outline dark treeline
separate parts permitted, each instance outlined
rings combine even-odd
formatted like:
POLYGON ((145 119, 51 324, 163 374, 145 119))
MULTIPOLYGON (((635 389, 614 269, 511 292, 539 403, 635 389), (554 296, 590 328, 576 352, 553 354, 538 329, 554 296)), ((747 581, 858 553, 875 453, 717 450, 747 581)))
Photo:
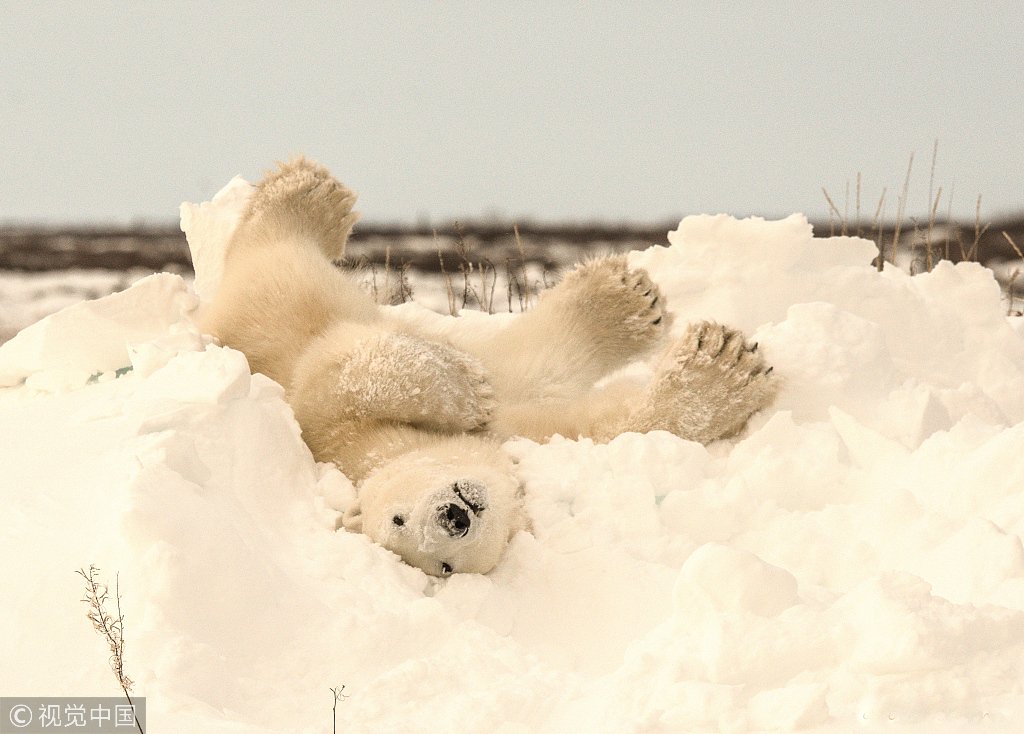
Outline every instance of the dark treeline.
MULTIPOLYGON (((441 261, 486 260, 498 264, 511 260, 541 264, 551 269, 593 253, 645 248, 653 244, 666 244, 666 233, 677 225, 669 221, 647 225, 605 224, 509 224, 472 222, 451 224, 437 227, 397 225, 368 222, 360 223, 350 241, 347 256, 348 264, 407 266, 429 272, 440 271, 441 261)), ((191 263, 185 237, 176 225, 158 226, 149 225, 114 227, 72 226, 13 226, 0 227, 0 269, 33 272, 74 268, 118 270, 140 269, 191 272, 191 263)), ((994 221, 980 229, 972 222, 936 223, 929 233, 919 225, 901 225, 900 247, 922 250, 929 242, 935 258, 970 259, 986 263, 1018 259, 1010 240, 1024 250, 1024 216, 994 221)), ((888 256, 895 234, 895 226, 876 227, 847 223, 846 232, 882 241, 888 256)), ((840 226, 821 221, 815 224, 815 235, 840 234, 840 226)))

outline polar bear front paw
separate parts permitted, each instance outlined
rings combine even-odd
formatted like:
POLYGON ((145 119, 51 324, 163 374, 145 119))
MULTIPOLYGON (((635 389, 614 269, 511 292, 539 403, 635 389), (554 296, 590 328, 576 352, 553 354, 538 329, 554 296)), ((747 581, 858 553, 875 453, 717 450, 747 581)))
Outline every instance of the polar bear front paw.
POLYGON ((614 367, 654 345, 666 331, 669 319, 664 298, 645 270, 630 268, 625 254, 595 260, 579 265, 545 296, 539 308, 554 312, 559 322, 578 332, 572 335, 592 344, 597 355, 614 367))
POLYGON ((427 342, 437 355, 436 386, 419 406, 421 416, 427 424, 446 430, 465 431, 477 431, 486 428, 491 421, 497 404, 492 386, 482 362, 476 358, 446 345, 427 342))
POLYGON ((741 332, 712 322, 705 321, 691 325, 684 336, 667 350, 659 362, 655 377, 640 407, 631 418, 631 431, 668 430, 685 438, 706 443, 738 433, 754 413, 768 406, 775 397, 778 385, 771 368, 757 351, 757 344, 749 345, 741 332))
POLYGON ((385 420, 449 432, 463 432, 483 429, 490 421, 496 406, 493 390, 484 367, 478 359, 445 344, 406 334, 387 334, 365 342, 346 360, 339 375, 339 387, 353 397, 345 403, 362 405, 366 417, 375 416, 385 420))
POLYGON ((356 194, 334 178, 325 167, 301 156, 279 165, 278 169, 267 173, 255 190, 249 202, 245 217, 247 227, 266 226, 274 236, 291 231, 304 233, 315 238, 328 258, 335 259, 342 257, 348 236, 359 215, 352 210, 356 200, 356 194))

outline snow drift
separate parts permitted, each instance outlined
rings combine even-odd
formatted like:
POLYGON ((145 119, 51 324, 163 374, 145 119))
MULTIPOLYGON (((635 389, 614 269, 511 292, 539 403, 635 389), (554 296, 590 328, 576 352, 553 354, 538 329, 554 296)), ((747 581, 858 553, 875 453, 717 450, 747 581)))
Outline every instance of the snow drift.
MULTIPOLYGON (((779 401, 739 439, 704 447, 664 433, 623 435, 606 445, 558 438, 543 446, 519 439, 508 443, 524 484, 535 533, 518 535, 493 573, 432 580, 359 535, 333 529, 355 490, 339 471, 313 462, 277 384, 249 372, 243 355, 208 343, 191 322, 197 300, 177 276, 156 275, 119 294, 67 310, 34 325, 0 349, 3 529, 0 548, 5 564, 1 689, 4 695, 115 695, 103 643, 88 626, 76 569, 95 562, 111 585, 117 573, 126 623, 126 670, 147 700, 152 731, 255 732, 331 731, 332 686, 346 686, 336 711, 338 732, 735 732, 790 729, 847 731, 853 724, 885 724, 891 731, 956 731, 978 722, 1006 732, 1024 718, 1024 348, 1020 325, 1003 317, 998 285, 980 266, 940 264, 930 275, 874 270, 872 244, 853 238, 813 239, 806 219, 797 215, 775 222, 704 216, 686 218, 665 246, 632 255, 662 287, 680 330, 687 319, 716 318, 749 331, 785 382, 779 401)), ((195 282, 207 294, 216 286, 217 253, 241 198, 232 193, 217 205, 186 210, 210 266, 195 282)), ((453 321, 407 304, 404 315, 443 328, 496 328, 497 319, 472 314, 453 321)))

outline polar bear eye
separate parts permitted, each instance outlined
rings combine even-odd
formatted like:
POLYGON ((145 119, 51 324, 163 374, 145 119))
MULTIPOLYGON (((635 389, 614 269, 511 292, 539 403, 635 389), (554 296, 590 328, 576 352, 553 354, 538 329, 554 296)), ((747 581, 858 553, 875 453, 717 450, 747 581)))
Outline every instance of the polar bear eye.
POLYGON ((405 518, 400 515, 395 515, 392 520, 394 525, 400 527, 405 524, 405 518))
POLYGON ((442 562, 441 567, 441 576, 449 576, 453 573, 453 569, 451 565, 446 562, 442 562))

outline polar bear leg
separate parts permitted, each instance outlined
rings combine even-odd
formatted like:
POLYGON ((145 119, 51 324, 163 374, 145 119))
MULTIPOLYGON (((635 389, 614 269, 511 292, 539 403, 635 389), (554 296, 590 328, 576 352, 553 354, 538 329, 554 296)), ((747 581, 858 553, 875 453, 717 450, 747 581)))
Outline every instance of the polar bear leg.
POLYGON ((777 392, 778 384, 767 364, 756 350, 756 345, 748 346, 741 332, 710 322, 699 322, 691 326, 683 337, 667 349, 659 362, 655 378, 645 392, 640 404, 625 424, 625 430, 642 432, 666 430, 687 439, 707 443, 739 433, 753 413, 768 406, 777 392))
POLYGON ((626 255, 617 255, 593 260, 580 264, 557 285, 543 295, 535 311, 524 318, 524 326, 529 329, 531 318, 543 325, 545 337, 572 346, 561 350, 559 362, 568 363, 571 370, 602 376, 617 369, 655 345, 665 332, 668 324, 665 299, 643 269, 630 269, 626 255))
POLYGON ((288 384, 293 364, 313 337, 325 330, 341 315, 349 321, 370 322, 379 319, 377 306, 355 281, 334 267, 328 258, 340 255, 357 215, 351 210, 356 196, 337 181, 323 167, 299 158, 266 175, 252 194, 242 218, 228 245, 221 284, 211 303, 205 305, 201 317, 204 329, 218 337, 222 343, 245 352, 253 370, 265 373, 282 384, 288 384))
POLYGON ((343 256, 348 237, 359 215, 352 211, 357 195, 335 179, 326 168, 300 156, 266 174, 253 193, 229 248, 277 243, 282 240, 292 240, 297 236, 314 242, 328 259, 335 260, 343 256))
POLYGON ((515 435, 542 442, 557 434, 570 438, 587 437, 601 442, 610 440, 626 430, 631 411, 643 398, 645 386, 642 381, 624 378, 572 398, 544 398, 531 401, 503 401, 498 404, 490 428, 491 432, 504 439, 515 435))
POLYGON ((647 351, 658 342, 666 331, 668 319, 664 299, 645 271, 629 267, 625 256, 612 256, 581 264, 556 286, 543 294, 537 307, 518 318, 512 325, 480 344, 467 346, 484 361, 500 397, 511 396, 520 401, 582 397, 596 381, 647 351))
MULTIPOLYGON (((341 443, 358 444, 372 427, 394 425, 435 432, 462 433, 482 430, 489 423, 495 405, 493 391, 480 361, 447 345, 406 334, 390 332, 375 326, 346 323, 329 330, 310 344, 299 359, 292 376, 289 397, 308 442, 319 460, 336 460, 331 454, 341 443)), ((402 453, 404 438, 395 437, 386 450, 392 454, 402 453)))

